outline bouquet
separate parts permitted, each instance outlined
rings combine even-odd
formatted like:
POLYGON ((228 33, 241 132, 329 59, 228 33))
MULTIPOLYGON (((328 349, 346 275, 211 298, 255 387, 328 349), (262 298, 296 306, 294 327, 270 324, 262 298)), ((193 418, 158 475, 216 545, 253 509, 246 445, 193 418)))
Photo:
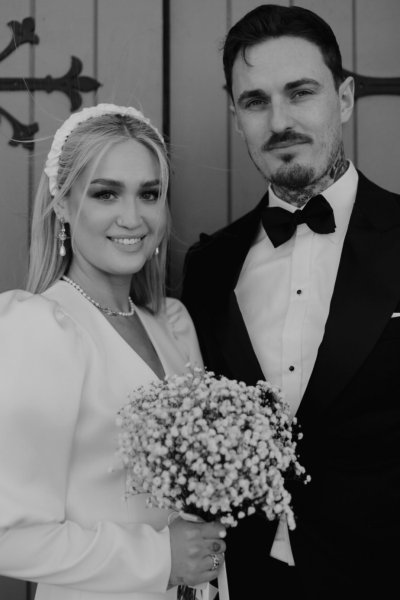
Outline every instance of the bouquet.
POLYGON ((279 390, 266 381, 259 381, 256 386, 248 386, 244 383, 217 376, 209 371, 189 366, 188 373, 168 377, 132 391, 129 401, 118 413, 117 422, 119 429, 117 452, 127 470, 127 494, 148 493, 147 505, 196 515, 206 520, 219 520, 227 526, 235 527, 240 519, 259 510, 270 520, 286 515, 289 528, 295 528, 294 516, 290 503, 291 498, 284 484, 284 477, 297 477, 306 480, 305 471, 296 459, 296 441, 300 435, 295 433, 288 409, 279 390))

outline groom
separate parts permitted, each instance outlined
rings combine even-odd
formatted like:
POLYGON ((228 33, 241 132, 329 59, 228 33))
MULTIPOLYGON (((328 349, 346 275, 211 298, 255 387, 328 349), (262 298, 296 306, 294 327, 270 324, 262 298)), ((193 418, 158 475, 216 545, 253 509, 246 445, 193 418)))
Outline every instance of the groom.
POLYGON ((199 242, 190 249, 186 260, 183 299, 194 320, 207 367, 220 374, 252 384, 264 378, 280 386, 304 433, 298 456, 313 480, 307 485, 289 482, 297 527, 289 532, 285 522, 267 523, 260 517, 246 518, 228 534, 226 560, 231 600, 305 597, 312 600, 382 597, 398 584, 396 575, 400 566, 400 197, 373 184, 345 158, 341 126, 350 119, 353 107, 353 78, 343 76, 340 52, 331 28, 315 14, 300 7, 262 5, 244 16, 229 32, 224 45, 224 69, 236 123, 254 164, 270 184, 258 207, 214 235, 202 235, 199 242))

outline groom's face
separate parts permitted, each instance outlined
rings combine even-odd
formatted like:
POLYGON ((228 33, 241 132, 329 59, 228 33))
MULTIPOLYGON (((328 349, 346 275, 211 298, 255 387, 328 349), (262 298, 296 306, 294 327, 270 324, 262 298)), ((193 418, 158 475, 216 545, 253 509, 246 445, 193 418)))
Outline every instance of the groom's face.
POLYGON ((351 78, 346 79, 336 90, 332 73, 325 63, 320 48, 307 40, 290 36, 270 39, 247 49, 244 57, 239 53, 234 63, 232 73, 232 88, 237 128, 243 136, 252 160, 267 180, 280 185, 298 189, 316 181, 328 172, 342 142, 342 124, 350 118, 353 104, 353 91, 351 78))

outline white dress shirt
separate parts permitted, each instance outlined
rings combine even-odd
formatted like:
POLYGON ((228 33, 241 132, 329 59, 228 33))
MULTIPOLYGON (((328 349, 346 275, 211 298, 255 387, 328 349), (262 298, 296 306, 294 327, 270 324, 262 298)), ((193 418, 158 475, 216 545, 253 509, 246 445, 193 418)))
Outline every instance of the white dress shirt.
MULTIPOLYGON (((328 234, 316 234, 305 224, 300 224, 292 238, 276 248, 272 245, 261 224, 256 238, 244 262, 235 291, 238 303, 256 355, 265 378, 281 388, 294 416, 297 411, 311 375, 319 347, 323 337, 344 240, 357 191, 358 173, 351 162, 346 173, 322 194, 333 208, 336 226, 335 232, 328 234)), ((286 523, 281 520, 270 555, 294 565, 286 523)), ((279 206, 293 213, 296 208, 276 196, 269 187, 269 206, 279 206)))

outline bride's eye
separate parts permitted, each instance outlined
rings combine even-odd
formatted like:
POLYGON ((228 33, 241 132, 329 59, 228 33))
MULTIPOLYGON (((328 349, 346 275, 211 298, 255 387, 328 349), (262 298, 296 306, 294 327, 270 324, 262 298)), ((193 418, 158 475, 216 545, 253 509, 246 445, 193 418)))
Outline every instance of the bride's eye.
POLYGON ((92 193, 91 195, 93 198, 105 201, 111 201, 115 199, 116 198, 116 194, 114 191, 110 190, 100 190, 92 193))
POLYGON ((159 199, 160 195, 160 191, 157 187, 157 189, 143 191, 141 194, 141 198, 147 202, 155 202, 159 199))

